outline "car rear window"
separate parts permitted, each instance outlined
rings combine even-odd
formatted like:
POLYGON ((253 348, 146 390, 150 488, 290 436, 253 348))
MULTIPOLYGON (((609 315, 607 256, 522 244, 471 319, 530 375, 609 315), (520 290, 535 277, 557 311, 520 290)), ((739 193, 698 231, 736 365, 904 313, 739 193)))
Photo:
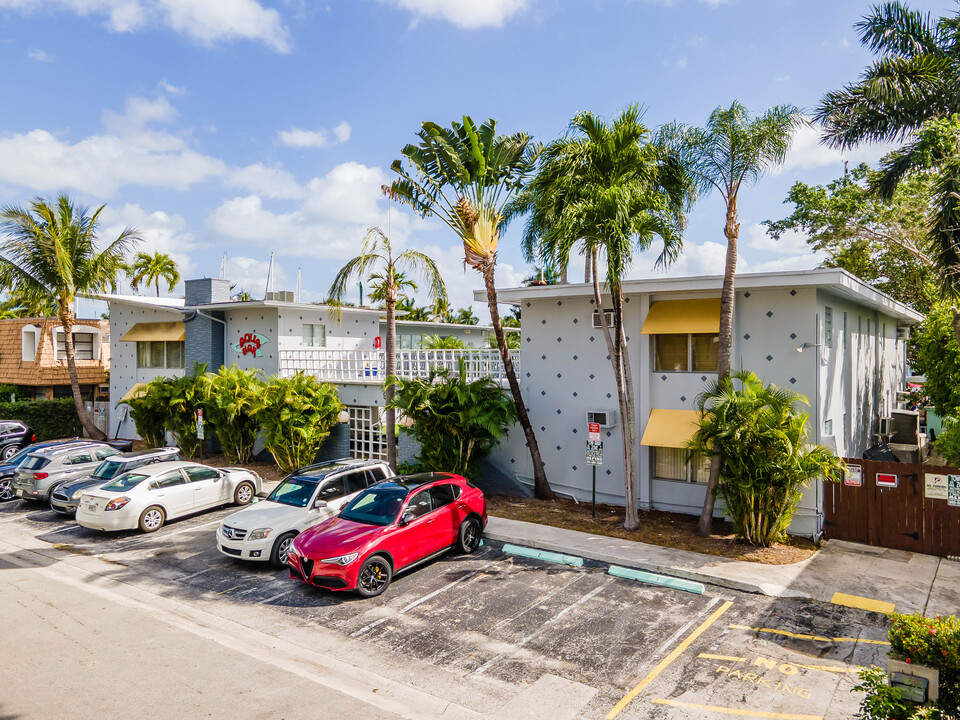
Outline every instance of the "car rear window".
POLYGON ((125 492, 135 487, 148 478, 147 475, 129 472, 118 476, 108 483, 102 486, 102 489, 111 492, 125 492))
POLYGON ((50 459, 37 455, 28 455, 21 463, 18 467, 25 470, 38 470, 44 467, 50 463, 50 459))
POLYGON ((106 480, 112 479, 114 477, 125 468, 129 464, 108 460, 101 463, 91 475, 91 477, 106 480))

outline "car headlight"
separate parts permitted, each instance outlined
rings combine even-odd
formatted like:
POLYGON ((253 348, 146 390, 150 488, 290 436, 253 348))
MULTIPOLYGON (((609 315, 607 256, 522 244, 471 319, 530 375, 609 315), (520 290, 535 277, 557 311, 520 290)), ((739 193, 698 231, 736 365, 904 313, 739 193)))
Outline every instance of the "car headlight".
POLYGON ((268 537, 272 531, 272 528, 259 528, 251 531, 247 539, 252 541, 253 540, 260 540, 264 539, 268 537))
POLYGON ((83 492, 82 488, 75 491, 72 496, 72 500, 79 500, 79 499, 83 492))
POLYGON ((359 553, 355 552, 335 557, 321 560, 322 563, 332 564, 336 564, 340 566, 345 566, 357 559, 359 553))

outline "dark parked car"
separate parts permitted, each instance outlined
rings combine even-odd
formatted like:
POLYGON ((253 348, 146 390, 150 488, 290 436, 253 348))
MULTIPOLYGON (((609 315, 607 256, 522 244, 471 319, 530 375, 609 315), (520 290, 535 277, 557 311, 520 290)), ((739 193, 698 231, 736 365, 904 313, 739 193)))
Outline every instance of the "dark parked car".
POLYGON ((0 420, 0 459, 6 461, 36 440, 36 436, 32 428, 19 421, 0 420))
POLYGON ((97 488, 121 474, 140 467, 161 462, 184 460, 178 447, 166 447, 114 455, 102 461, 91 474, 67 481, 54 488, 50 496, 51 509, 60 514, 71 515, 75 514, 80 497, 85 490, 97 488))
POLYGON ((53 440, 35 443, 26 447, 4 461, 0 462, 0 502, 16 499, 16 495, 12 485, 15 472, 19 465, 31 452, 54 446, 77 442, 79 438, 53 440))

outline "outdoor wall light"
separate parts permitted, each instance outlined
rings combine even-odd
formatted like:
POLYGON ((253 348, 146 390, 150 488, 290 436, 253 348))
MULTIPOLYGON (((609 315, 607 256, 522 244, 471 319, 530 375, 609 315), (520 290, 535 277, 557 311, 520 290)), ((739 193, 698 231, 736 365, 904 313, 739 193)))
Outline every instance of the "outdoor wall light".
POLYGON ((802 353, 806 349, 814 347, 820 347, 822 344, 817 344, 806 342, 800 346, 796 348, 797 353, 802 353))

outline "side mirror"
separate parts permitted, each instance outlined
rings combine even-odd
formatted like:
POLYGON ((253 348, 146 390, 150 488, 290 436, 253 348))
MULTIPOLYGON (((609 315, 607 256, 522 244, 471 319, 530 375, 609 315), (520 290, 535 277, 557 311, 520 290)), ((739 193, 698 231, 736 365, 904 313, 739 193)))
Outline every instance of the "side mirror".
POLYGON ((415 514, 411 511, 405 511, 401 517, 398 524, 400 528, 408 525, 416 518, 415 514))
POLYGON ((313 504, 314 509, 319 509, 326 508, 327 506, 327 502, 321 499, 319 499, 315 501, 314 506, 313 504))

